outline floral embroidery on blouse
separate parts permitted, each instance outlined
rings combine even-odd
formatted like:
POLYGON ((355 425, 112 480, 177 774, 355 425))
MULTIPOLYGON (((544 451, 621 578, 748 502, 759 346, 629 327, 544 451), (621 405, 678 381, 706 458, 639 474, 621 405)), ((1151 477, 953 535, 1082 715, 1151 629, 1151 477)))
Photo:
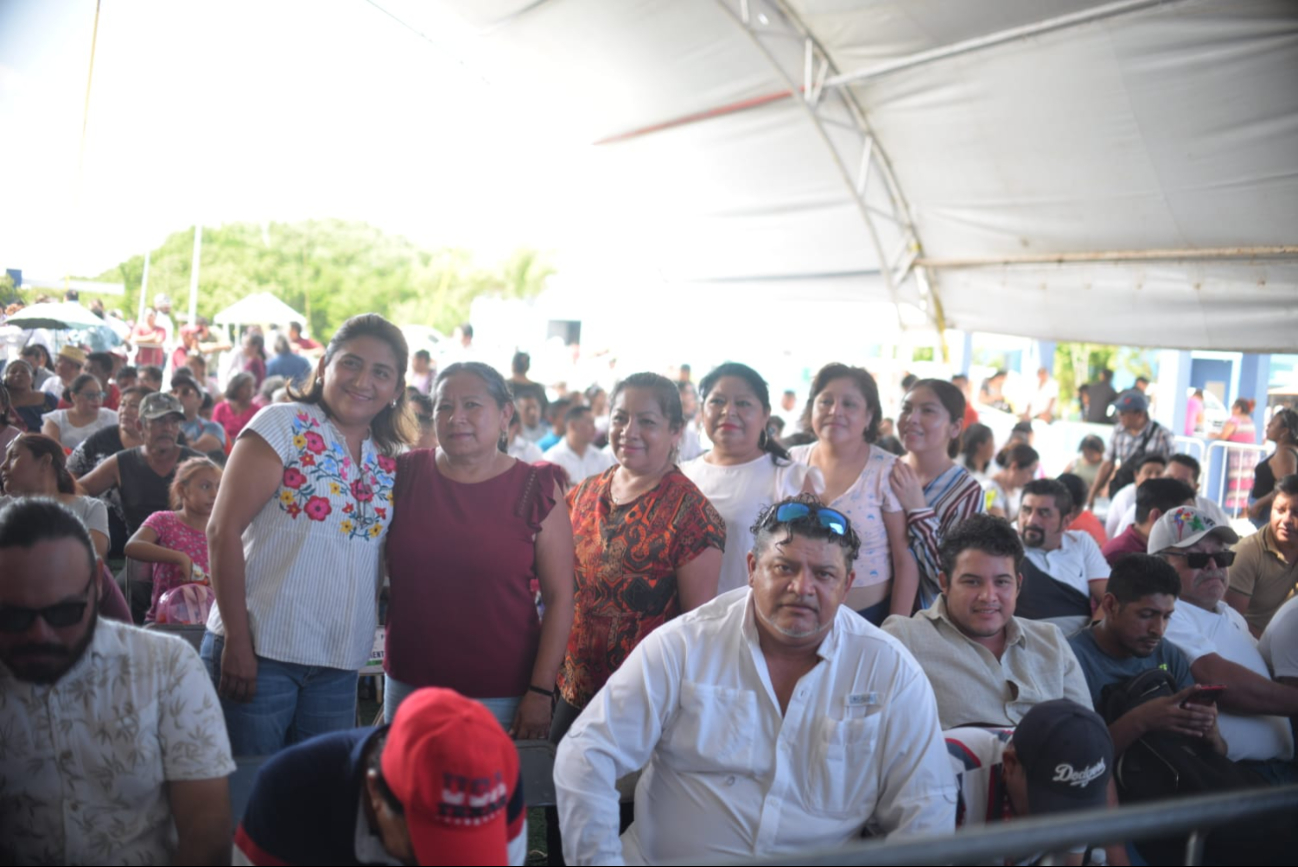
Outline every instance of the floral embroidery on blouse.
POLYGON ((301 514, 313 521, 337 520, 338 531, 348 538, 358 538, 368 541, 380 537, 393 497, 395 459, 374 455, 357 473, 351 457, 340 443, 329 445, 320 431, 321 422, 304 412, 299 412, 292 419, 292 443, 298 454, 285 465, 279 499, 280 509, 296 520, 301 514), (346 502, 338 508, 337 498, 345 498, 346 502))

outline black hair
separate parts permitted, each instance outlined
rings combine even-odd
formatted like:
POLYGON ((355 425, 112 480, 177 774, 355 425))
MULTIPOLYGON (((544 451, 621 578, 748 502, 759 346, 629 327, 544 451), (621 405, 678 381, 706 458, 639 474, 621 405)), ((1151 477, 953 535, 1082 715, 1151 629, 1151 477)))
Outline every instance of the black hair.
POLYGON ((42 344, 38 343, 34 343, 26 346, 21 350, 20 357, 25 358, 32 357, 38 354, 43 355, 43 360, 39 364, 40 367, 49 370, 53 370, 51 357, 48 348, 42 344))
POLYGON ((900 385, 903 393, 910 391, 919 380, 918 376, 914 374, 906 374, 901 380, 900 385))
POLYGON ((153 391, 147 387, 142 385, 134 385, 121 390, 120 399, 124 399, 129 396, 138 396, 142 398, 153 391))
POLYGON ((1298 496, 1298 473, 1291 473, 1277 480, 1274 491, 1278 494, 1282 494, 1288 498, 1298 496))
POLYGON ((614 405, 619 394, 631 387, 652 391, 661 411, 668 421, 669 430, 674 432, 681 430, 684 425, 683 409, 678 388, 673 382, 660 374, 649 372, 641 372, 630 375, 616 384, 610 397, 610 407, 614 405))
POLYGON ((370 741, 365 748, 364 759, 367 774, 372 772, 375 776, 376 786, 380 796, 388 808, 396 815, 404 815, 404 806, 392 791, 383 776, 382 767, 382 756, 391 727, 390 724, 381 727, 370 737, 370 741))
POLYGON ((1106 589, 1122 605, 1130 604, 1148 596, 1157 595, 1168 595, 1179 598, 1181 591, 1181 582, 1176 569, 1163 559, 1149 554, 1131 553, 1116 560, 1111 570, 1106 589))
POLYGON ((1075 474, 1071 473, 1062 473, 1055 479, 1067 488, 1073 506, 1077 507, 1085 504, 1088 494, 1088 489, 1084 480, 1075 474))
POLYGON ((248 331, 244 335, 248 340, 252 347, 257 350, 257 354, 264 360, 267 358, 265 350, 265 339, 263 334, 259 331, 248 331))
POLYGON ((402 447, 418 440, 416 424, 409 409, 405 385, 405 375, 408 364, 408 347, 404 336, 398 327, 378 314, 370 313, 351 317, 342 324, 328 343, 315 375, 306 389, 290 384, 287 390, 289 397, 297 402, 322 406, 328 414, 329 409, 324 400, 324 381, 321 373, 346 343, 361 337, 372 337, 387 343, 394 355, 395 373, 397 379, 394 404, 385 405, 370 422, 370 431, 377 451, 387 456, 394 456, 402 447))
POLYGON ((64 391, 62 395, 63 399, 69 403, 72 403, 72 397, 80 392, 88 383, 94 383, 96 388, 100 388, 99 382, 97 378, 91 374, 83 373, 75 377, 70 384, 64 391))
POLYGON ((426 349, 419 349, 414 352, 412 357, 427 361, 431 361, 431 353, 426 349))
POLYGON ((97 557, 89 532, 84 524, 70 509, 53 499, 42 497, 23 497, 0 510, 0 549, 15 548, 30 549, 40 542, 72 539, 81 545, 86 552, 88 569, 94 573, 97 557))
POLYGON ((435 404, 432 398, 428 395, 421 392, 409 395, 409 399, 411 408, 420 424, 430 424, 434 422, 435 404))
POLYGON ((163 371, 161 367, 154 365, 146 365, 138 368, 138 375, 140 379, 148 378, 155 379, 161 384, 163 376, 163 371))
MULTIPOLYGON (((549 404, 548 408, 545 415, 547 420, 552 424, 556 425, 562 422, 566 422, 568 410, 573 406, 574 402, 570 397, 560 397, 549 404)), ((582 405, 579 401, 577 405, 582 405)))
POLYGON ((1201 463, 1195 458, 1187 454, 1177 453, 1168 457, 1168 464, 1175 463, 1181 464, 1191 469, 1197 482, 1200 476, 1201 470, 1201 463))
POLYGON ((540 384, 529 382, 514 384, 511 387, 515 403, 519 400, 525 398, 531 398, 536 399, 544 415, 548 407, 548 399, 544 389, 540 384))
POLYGON ((124 377, 134 377, 138 379, 139 373, 138 369, 132 365, 125 365, 117 370, 116 378, 119 380, 124 377))
POLYGON ((1089 449, 1103 453, 1105 449, 1104 441, 1098 436, 1091 434, 1083 437, 1078 446, 1078 453, 1089 449))
POLYGON ((1157 464, 1162 467, 1166 467, 1169 458, 1157 453, 1149 453, 1140 457, 1134 467, 1137 472, 1141 469, 1150 464, 1157 464))
POLYGON ((999 467, 1008 468, 1015 465, 1022 469, 1039 462, 1039 453, 1031 446, 1023 442, 1017 442, 1009 445, 997 454, 995 460, 999 467))
POLYGON ((1136 508, 1135 519, 1137 524, 1142 524, 1148 519, 1150 512, 1154 509, 1166 512, 1189 501, 1192 505, 1195 498, 1195 492, 1189 485, 1177 479, 1160 477, 1146 480, 1136 488, 1136 508))
POLYGON ((786 532, 782 543, 787 543, 795 533, 806 538, 830 541, 844 549, 846 571, 850 572, 861 548, 861 540, 848 518, 845 533, 841 534, 822 524, 815 517, 815 511, 827 507, 813 494, 804 492, 769 505, 760 510, 755 522, 750 528, 754 541, 751 552, 755 558, 760 558, 763 552, 768 548, 775 533, 782 529, 786 532), (800 503, 809 507, 811 512, 802 517, 782 522, 778 520, 777 513, 780 507, 791 503, 800 503))
POLYGON ((1022 497, 1026 498, 1028 495, 1053 497, 1056 508, 1062 517, 1071 513, 1074 503, 1068 488, 1062 483, 1054 479, 1032 479, 1022 488, 1022 497))
POLYGON ((87 354, 87 365, 93 364, 96 365, 101 369, 111 372, 113 361, 111 353, 100 351, 96 351, 87 354))
POLYGON ((438 391, 442 383, 452 376, 463 373, 475 376, 487 386, 488 393, 499 409, 503 409, 508 404, 513 405, 515 398, 515 394, 510 385, 496 369, 482 362, 476 361, 465 361, 451 364, 439 372, 434 383, 434 394, 438 391))
POLYGON ((224 396, 228 402, 236 400, 239 392, 245 383, 251 383, 255 385, 255 377, 250 372, 242 371, 233 375, 229 380, 224 391, 224 396))
MULTIPOLYGON (((914 391, 920 388, 926 388, 932 391, 949 415, 950 423, 958 425, 962 430, 966 408, 966 400, 960 388, 946 380, 931 378, 916 381, 910 390, 914 391)), ((948 457, 953 458, 959 454, 962 438, 958 435, 949 441, 947 451, 948 457)))
MULTIPOLYGON (((704 401, 723 377, 734 377, 743 380, 753 392, 765 412, 770 413, 771 407, 768 384, 754 369, 745 364, 734 362, 725 362, 712 370, 700 380, 699 387, 700 398, 704 401)), ((766 432, 758 445, 766 452, 771 455, 772 461, 778 465, 791 459, 789 453, 780 442, 766 432)))
POLYGON ((565 427, 569 424, 580 419, 591 412, 590 407, 580 403, 571 403, 565 410, 563 419, 565 427))
POLYGON ((812 431, 812 413, 816 398, 830 383, 837 379, 844 378, 850 380, 863 396, 872 419, 864 431, 864 440, 868 443, 874 443, 878 438, 879 427, 883 413, 880 401, 877 384, 872 376, 866 369, 835 362, 826 365, 817 372, 811 386, 802 416, 802 429, 812 431))
POLYGON ((526 352, 520 350, 515 352, 511 361, 511 369, 514 374, 525 375, 530 368, 530 355, 526 352))
POLYGON ((980 472, 985 472, 987 466, 977 467, 973 466, 977 453, 984 443, 993 439, 995 435, 989 426, 979 423, 973 423, 965 430, 962 436, 962 450, 965 466, 980 472))
POLYGON ((12 423, 16 420, 16 416, 11 416, 11 412, 13 412, 12 399, 6 386, 0 381, 0 425, 7 425, 12 423))
POLYGON ((50 458, 56 481, 57 489, 61 494, 77 494, 76 482, 66 467, 67 457, 61 444, 49 436, 37 433, 25 433, 15 438, 9 446, 20 445, 28 450, 38 460, 46 456, 50 458))
POLYGON ((462 335, 472 340, 474 336, 474 331, 473 327, 470 323, 466 322, 460 326, 460 328, 462 335))
POLYGON ((982 513, 977 513, 967 518, 946 534, 939 547, 939 558, 942 571, 950 578, 954 577, 957 562, 961 553, 971 549, 993 556, 1012 557, 1014 564, 1014 571, 1017 576, 1024 553, 1023 544, 1013 526, 1005 519, 982 513))
POLYGON ((1280 419, 1281 424, 1289 436, 1289 440, 1290 444, 1298 442, 1298 412, 1289 407, 1283 407, 1275 412, 1274 418, 1280 419))

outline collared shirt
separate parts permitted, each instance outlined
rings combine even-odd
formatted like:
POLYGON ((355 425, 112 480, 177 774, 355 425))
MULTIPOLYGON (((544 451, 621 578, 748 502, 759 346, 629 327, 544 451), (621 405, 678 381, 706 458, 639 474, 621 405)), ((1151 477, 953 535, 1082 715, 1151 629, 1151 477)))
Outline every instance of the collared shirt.
POLYGON ((1229 571, 1230 590, 1250 597, 1249 607, 1244 616, 1250 627, 1263 631, 1298 582, 1298 557, 1288 563, 1276 544, 1272 527, 1268 524, 1252 535, 1243 539, 1235 548, 1236 559, 1229 571))
POLYGON ((1101 549, 1103 555, 1111 568, 1122 558, 1133 553, 1147 553, 1148 539, 1138 531, 1134 523, 1117 536, 1109 540, 1101 549))
POLYGON ((1119 463, 1126 461, 1136 453, 1148 432, 1149 437, 1143 448, 1143 454, 1159 454, 1167 457, 1175 452, 1173 435, 1171 430, 1150 418, 1139 431, 1133 434, 1120 424, 1116 425, 1105 453, 1105 459, 1119 463))
POLYGON ((1025 555, 1033 564, 1056 580, 1074 588, 1086 596, 1090 594, 1089 581, 1107 579, 1110 574, 1110 568, 1099 547, 1091 536, 1085 532, 1065 530, 1061 536, 1060 547, 1050 551, 1039 548, 1026 548, 1025 555))
POLYGON ((100 618, 93 639, 82 658, 53 685, 20 682, 0 663, 0 862, 43 864, 122 864, 171 863, 177 842, 166 789, 166 782, 226 777, 235 770, 218 699, 195 649, 178 638, 142 630, 100 618))
POLYGON ((529 440, 523 435, 519 433, 507 445, 507 452, 510 456, 527 463, 533 463, 543 459, 543 454, 533 441, 529 440))
MULTIPOLYGON (((1192 667, 1200 657, 1213 653, 1251 670, 1269 680, 1271 675, 1242 615, 1220 600, 1211 612, 1182 600, 1176 606, 1164 637, 1182 649, 1192 667)), ((1218 718, 1219 729, 1228 746, 1228 756, 1232 761, 1251 760, 1292 759, 1294 755, 1294 741, 1288 719, 1280 716, 1262 715, 1243 715, 1219 711, 1218 718)))
MULTIPOLYGON (((374 643, 383 540, 391 521, 395 460, 378 454, 370 437, 362 443, 362 464, 357 468, 345 441, 318 405, 288 403, 270 405, 259 411, 245 429, 265 439, 285 464, 276 494, 257 513, 243 535, 247 609, 254 647, 259 656, 284 662, 359 670, 369 658, 374 643)), ((214 605, 207 626, 216 635, 225 635, 219 607, 214 605)))
POLYGON ((181 429, 191 446, 205 435, 210 434, 216 438, 223 448, 227 441, 226 431, 222 425, 196 416, 194 420, 186 420, 181 423, 181 429))
POLYGON ((1077 660, 1059 628, 1052 624, 1011 617, 1006 626, 1006 645, 999 661, 991 651, 962 633, 949 617, 944 596, 910 618, 894 615, 885 620, 883 630, 898 639, 912 653, 932 683, 943 730, 965 725, 1014 727, 1033 706, 1044 701, 1066 698, 1090 707, 1090 692, 1077 660))
POLYGON ((646 638, 592 700, 559 746, 554 773, 566 860, 571 864, 620 864, 682 859, 741 859, 793 853, 851 842, 863 832, 908 835, 948 833, 954 825, 955 788, 929 683, 904 647, 841 606, 817 653, 821 661, 799 680, 782 715, 758 640, 750 591, 741 587, 661 627, 646 638), (636 820, 619 845, 616 779, 647 764, 636 790, 636 820))
POLYGON ((587 445, 585 453, 580 455, 570 446, 565 437, 561 439, 542 454, 542 459, 563 467, 568 474, 571 485, 575 486, 589 476, 596 475, 611 467, 615 462, 612 457, 592 444, 587 445))

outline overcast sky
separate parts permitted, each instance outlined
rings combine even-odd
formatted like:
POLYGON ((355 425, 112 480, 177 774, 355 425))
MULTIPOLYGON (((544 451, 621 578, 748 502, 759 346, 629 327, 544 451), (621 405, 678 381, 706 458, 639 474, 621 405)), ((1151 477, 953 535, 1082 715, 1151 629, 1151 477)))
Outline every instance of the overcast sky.
POLYGON ((106 0, 100 16, 82 170, 77 169, 95 12, 95 0, 0 0, 0 169, 5 206, 0 212, 0 267, 19 268, 34 276, 92 275, 161 243, 168 233, 193 224, 332 217, 364 220, 430 247, 453 245, 472 247, 489 260, 523 244, 561 250, 592 210, 594 150, 572 125, 556 121, 547 108, 491 81, 491 69, 476 56, 472 31, 425 2, 381 0, 381 4, 432 37, 432 45, 364 0, 181 2, 106 0))

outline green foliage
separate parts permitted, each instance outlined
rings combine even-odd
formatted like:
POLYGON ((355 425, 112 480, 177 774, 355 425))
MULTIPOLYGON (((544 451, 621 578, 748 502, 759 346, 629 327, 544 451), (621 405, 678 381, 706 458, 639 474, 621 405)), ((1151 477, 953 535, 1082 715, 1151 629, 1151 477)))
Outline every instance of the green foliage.
POLYGON ((1060 386, 1060 405, 1067 418, 1080 418, 1080 412, 1076 398, 1078 386, 1096 380, 1101 370, 1107 368, 1114 369, 1115 361, 1119 348, 1111 345, 1061 342, 1056 347, 1054 375, 1060 386))
MULTIPOLYGON (((367 224, 337 220, 313 220, 299 223, 231 224, 203 230, 197 312, 210 319, 237 300, 257 292, 270 292, 305 315, 311 334, 326 339, 348 316, 375 311, 400 324, 428 324, 446 333, 468 318, 473 297, 485 293, 520 299, 538 294, 554 270, 539 252, 523 248, 492 268, 475 262, 471 253, 461 249, 424 250, 401 236, 389 235, 367 224)), ((148 292, 151 299, 161 293, 171 297, 174 311, 187 311, 192 257, 193 227, 173 233, 150 256, 148 292)), ((120 306, 128 319, 136 316, 145 258, 139 254, 94 279, 125 283, 126 297, 103 296, 105 306, 120 306)))

